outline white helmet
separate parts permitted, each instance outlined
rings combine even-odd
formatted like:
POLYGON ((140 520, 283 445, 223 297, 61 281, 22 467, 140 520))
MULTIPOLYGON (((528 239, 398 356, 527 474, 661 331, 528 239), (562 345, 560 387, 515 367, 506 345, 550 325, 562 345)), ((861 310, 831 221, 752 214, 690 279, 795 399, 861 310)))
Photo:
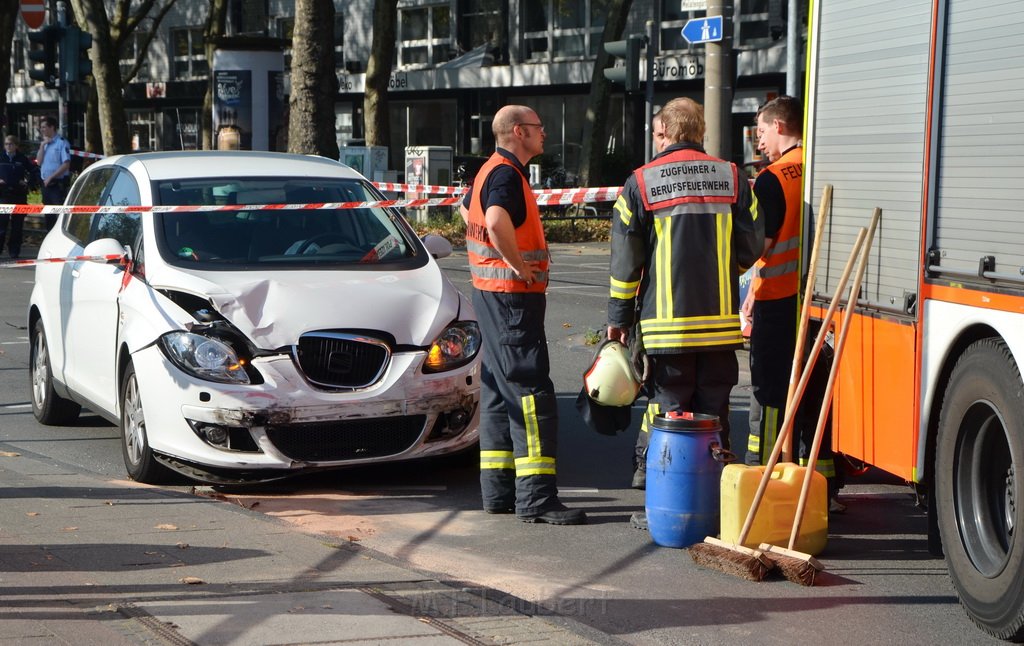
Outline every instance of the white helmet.
POLYGON ((639 393, 641 384, 632 364, 628 348, 616 340, 606 340, 598 350, 591 366, 583 375, 584 389, 590 399, 599 404, 607 406, 631 406, 639 393))

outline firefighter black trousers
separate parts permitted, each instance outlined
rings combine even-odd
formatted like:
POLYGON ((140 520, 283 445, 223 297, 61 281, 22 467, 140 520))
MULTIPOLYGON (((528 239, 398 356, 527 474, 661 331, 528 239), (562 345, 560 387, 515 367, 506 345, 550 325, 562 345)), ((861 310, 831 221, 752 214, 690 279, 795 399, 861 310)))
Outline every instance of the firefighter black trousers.
POLYGON ((738 362, 735 350, 712 350, 699 352, 671 354, 650 354, 652 394, 641 427, 636 446, 636 467, 643 468, 651 428, 655 415, 676 411, 717 415, 720 419, 722 447, 728 449, 730 445, 729 402, 732 389, 739 382, 738 362))
POLYGON ((514 508, 518 516, 536 515, 558 503, 555 462, 557 443, 558 418, 553 384, 549 375, 549 360, 544 324, 547 297, 540 293, 505 293, 473 290, 473 301, 483 337, 483 350, 480 423, 481 489, 484 509, 497 511, 514 508))

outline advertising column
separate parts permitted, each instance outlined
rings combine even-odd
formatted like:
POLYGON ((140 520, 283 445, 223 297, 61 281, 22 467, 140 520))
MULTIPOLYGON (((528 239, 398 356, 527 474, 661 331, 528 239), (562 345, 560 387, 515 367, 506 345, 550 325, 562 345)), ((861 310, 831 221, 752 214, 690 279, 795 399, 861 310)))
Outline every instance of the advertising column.
POLYGON ((279 39, 258 39, 236 38, 219 41, 213 62, 214 98, 213 112, 214 148, 222 150, 282 150, 287 148, 287 123, 283 50, 279 39))

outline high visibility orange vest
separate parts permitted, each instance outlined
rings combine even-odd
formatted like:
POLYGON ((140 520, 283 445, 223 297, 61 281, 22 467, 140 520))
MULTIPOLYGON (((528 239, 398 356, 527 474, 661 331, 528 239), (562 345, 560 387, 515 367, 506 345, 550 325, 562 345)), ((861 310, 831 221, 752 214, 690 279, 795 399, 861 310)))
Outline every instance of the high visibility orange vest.
POLYGON ((757 263, 757 270, 752 287, 756 300, 774 300, 797 295, 799 284, 800 235, 802 213, 802 149, 796 146, 760 172, 773 174, 778 180, 782 188, 786 204, 785 216, 771 247, 757 263))
POLYGON ((481 168, 475 179, 470 202, 466 236, 467 254, 474 287, 483 291, 504 292, 545 292, 548 281, 549 256, 538 206, 526 177, 521 178, 526 207, 526 220, 515 229, 516 243, 523 261, 540 263, 539 269, 534 271, 534 282, 528 286, 505 261, 490 240, 480 194, 488 176, 494 169, 503 164, 516 166, 508 159, 496 151, 481 168))

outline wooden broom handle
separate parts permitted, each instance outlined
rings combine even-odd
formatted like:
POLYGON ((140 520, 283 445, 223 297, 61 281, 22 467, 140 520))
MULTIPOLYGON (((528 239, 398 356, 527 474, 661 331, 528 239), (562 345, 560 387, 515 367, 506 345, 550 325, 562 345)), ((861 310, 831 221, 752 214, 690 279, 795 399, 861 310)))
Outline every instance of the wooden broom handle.
MULTIPOLYGON (((821 327, 812 347, 811 352, 799 383, 794 394, 794 402, 798 404, 804 393, 816 360, 819 354, 836 308, 858 255, 866 233, 862 227, 859 232, 821 327)), ((787 410, 782 428, 777 437, 770 456, 737 541, 741 545, 749 534, 758 508, 779 457, 783 445, 788 439, 796 417, 792 410, 787 410)))
MULTIPOLYGON (((812 299, 821 244, 826 219, 831 206, 832 192, 833 188, 831 184, 825 184, 823 188, 813 243, 803 300, 801 304, 800 315, 788 389, 785 410, 789 411, 792 406, 797 383, 802 371, 803 354, 806 343, 806 333, 809 316, 810 303, 812 299)), ((791 445, 787 443, 782 452, 782 461, 787 462, 791 460, 791 445)))
POLYGON ((802 522, 810 487, 815 470, 818 455, 823 437, 823 432, 831 405, 831 398, 841 358, 849 330, 867 263, 875 231, 881 215, 881 209, 876 207, 873 213, 867 236, 862 248, 854 282, 851 288, 846 310, 844 314, 831 368, 808 460, 788 545, 789 550, 794 548, 802 522))

